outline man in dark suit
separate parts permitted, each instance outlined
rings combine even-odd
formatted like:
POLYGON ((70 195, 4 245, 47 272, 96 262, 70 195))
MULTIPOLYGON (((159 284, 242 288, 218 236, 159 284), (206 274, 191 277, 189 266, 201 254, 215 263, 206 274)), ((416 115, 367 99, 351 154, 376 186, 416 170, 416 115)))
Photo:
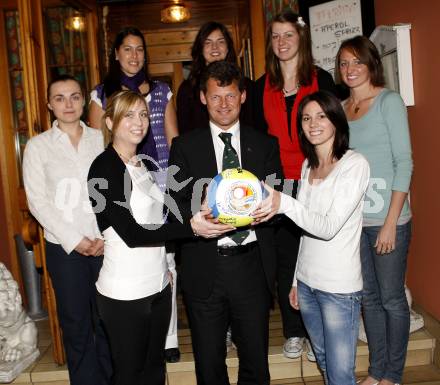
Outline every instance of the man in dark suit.
MULTIPOLYGON (((186 241, 181 245, 181 283, 190 322, 198 385, 228 385, 229 381, 225 362, 226 354, 225 340, 227 328, 231 325, 233 338, 238 350, 239 362, 238 385, 268 385, 270 381, 267 358, 268 350, 268 331, 269 313, 275 277, 276 261, 273 229, 269 226, 260 225, 211 240, 197 238, 186 241)), ((240 127, 239 117, 241 105, 246 99, 242 74, 236 65, 222 61, 210 64, 201 80, 201 102, 206 104, 210 120, 209 127, 204 127, 174 139, 170 153, 169 166, 177 166, 178 171, 173 176, 178 183, 191 179, 189 183, 179 191, 172 191, 171 195, 184 218, 191 217, 192 210, 197 210, 201 205, 200 194, 201 186, 226 168, 241 167, 255 174, 262 181, 271 175, 281 179, 281 166, 277 139, 248 127, 240 127)))

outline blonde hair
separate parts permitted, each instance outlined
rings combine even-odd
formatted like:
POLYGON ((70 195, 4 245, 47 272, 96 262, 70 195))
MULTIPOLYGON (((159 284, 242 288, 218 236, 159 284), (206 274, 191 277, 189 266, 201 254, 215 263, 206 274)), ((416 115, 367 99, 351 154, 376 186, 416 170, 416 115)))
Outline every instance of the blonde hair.
POLYGON ((148 106, 143 96, 135 91, 127 90, 123 90, 112 95, 108 100, 106 108, 102 117, 101 125, 101 129, 103 133, 105 145, 107 146, 113 139, 113 133, 118 127, 121 121, 129 110, 138 102, 145 104, 148 112, 148 106), (108 118, 113 122, 111 130, 107 125, 106 118, 108 118))

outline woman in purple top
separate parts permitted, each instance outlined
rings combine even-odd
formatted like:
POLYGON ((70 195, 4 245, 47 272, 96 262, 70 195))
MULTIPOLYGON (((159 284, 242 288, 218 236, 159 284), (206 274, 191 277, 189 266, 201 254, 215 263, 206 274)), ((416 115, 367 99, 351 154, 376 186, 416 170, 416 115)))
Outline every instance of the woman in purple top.
POLYGON ((101 128, 101 119, 103 115, 107 100, 113 93, 124 89, 128 89, 139 92, 145 96, 149 110, 150 126, 149 133, 143 142, 138 146, 138 153, 147 155, 153 158, 160 171, 154 175, 159 186, 164 192, 166 180, 166 170, 168 163, 169 147, 173 138, 178 135, 176 114, 174 106, 171 100, 172 92, 167 84, 159 81, 151 80, 148 73, 148 67, 146 61, 146 43, 143 35, 137 28, 127 27, 120 31, 116 37, 111 50, 109 60, 109 71, 105 78, 103 83, 98 85, 91 93, 91 99, 89 111, 89 122, 91 127, 101 128))
MULTIPOLYGON (((164 192, 166 187, 167 170, 170 144, 173 138, 178 135, 176 112, 171 98, 172 92, 166 83, 150 79, 146 59, 147 52, 145 39, 141 31, 133 27, 126 27, 117 34, 109 56, 109 70, 102 83, 95 87, 91 94, 91 99, 89 111, 89 123, 91 127, 100 128, 108 98, 113 94, 124 89, 132 90, 140 93, 144 96, 148 106, 150 123, 148 133, 138 147, 138 154, 146 155, 154 160, 157 170, 153 174, 159 188, 164 192)), ((180 358, 180 353, 178 349, 177 328, 176 283, 177 274, 175 269, 174 254, 168 252, 167 257, 168 267, 173 276, 173 305, 171 321, 165 348, 165 357, 168 362, 177 362, 180 358)))

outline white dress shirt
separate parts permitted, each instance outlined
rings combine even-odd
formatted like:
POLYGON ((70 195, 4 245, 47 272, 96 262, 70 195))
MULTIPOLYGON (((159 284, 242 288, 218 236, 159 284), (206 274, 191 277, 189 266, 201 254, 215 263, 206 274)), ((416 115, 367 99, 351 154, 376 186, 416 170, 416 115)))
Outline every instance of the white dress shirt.
MULTIPOLYGON (((96 285, 98 292, 107 297, 119 300, 133 300, 143 298, 161 291, 169 284, 168 270, 169 268, 167 258, 174 255, 167 256, 164 242, 146 247, 129 248, 112 227, 108 227, 103 233, 105 242, 104 251, 104 260, 96 285)), ((163 209, 164 196, 149 172, 143 164, 139 167, 128 164, 126 166, 132 181, 132 190, 130 200, 130 205, 134 219, 139 224, 164 224, 163 209)))
POLYGON ((281 193, 281 201, 279 213, 283 213, 290 218, 305 231, 301 239, 293 286, 300 280, 312 288, 333 293, 348 293, 360 291, 363 285, 361 272, 360 249, 360 239, 362 227, 362 220, 363 198, 369 182, 369 166, 367 161, 361 154, 348 150, 335 166, 328 176, 317 184, 309 184, 309 177, 310 170, 307 160, 303 163, 300 186, 297 199, 281 193))
MULTIPOLYGON (((239 160, 241 166, 240 135, 240 126, 239 121, 232 126, 227 130, 223 130, 216 125, 210 121, 209 123, 214 146, 215 153, 218 173, 220 173, 223 169, 222 165, 223 161, 223 154, 225 145, 223 141, 219 136, 220 133, 226 132, 232 134, 231 143, 232 146, 237 153, 239 160)), ((218 246, 238 246, 229 236, 224 236, 218 239, 218 246)), ((249 234, 245 240, 240 244, 244 245, 256 241, 257 239, 256 235, 254 230, 250 230, 249 234)))
POLYGON ((67 134, 58 127, 56 119, 50 129, 30 139, 26 146, 23 157, 23 178, 28 204, 30 211, 44 229, 44 236, 49 242, 60 244, 69 255, 84 237, 91 239, 102 238, 89 199, 87 184, 87 177, 90 166, 93 161, 104 149, 103 138, 101 131, 88 127, 81 121, 83 132, 76 150, 72 144, 67 134))

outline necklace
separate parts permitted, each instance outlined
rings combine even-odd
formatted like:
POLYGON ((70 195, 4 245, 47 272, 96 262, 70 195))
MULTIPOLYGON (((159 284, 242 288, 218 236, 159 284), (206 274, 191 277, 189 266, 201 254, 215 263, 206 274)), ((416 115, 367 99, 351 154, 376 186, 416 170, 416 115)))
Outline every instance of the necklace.
POLYGON ((285 96, 290 94, 295 91, 296 91, 300 88, 300 84, 298 82, 293 89, 287 90, 287 89, 283 87, 282 91, 285 96))
POLYGON ((119 156, 124 162, 124 163, 128 163, 134 165, 136 165, 138 162, 137 156, 135 155, 131 156, 133 157, 128 157, 118 150, 118 149, 113 143, 113 147, 119 156))
POLYGON ((377 95, 372 95, 355 102, 355 101, 353 97, 349 97, 351 98, 352 105, 354 108, 354 113, 357 114, 359 112, 360 108, 360 104, 365 101, 369 100, 375 97, 377 95))

